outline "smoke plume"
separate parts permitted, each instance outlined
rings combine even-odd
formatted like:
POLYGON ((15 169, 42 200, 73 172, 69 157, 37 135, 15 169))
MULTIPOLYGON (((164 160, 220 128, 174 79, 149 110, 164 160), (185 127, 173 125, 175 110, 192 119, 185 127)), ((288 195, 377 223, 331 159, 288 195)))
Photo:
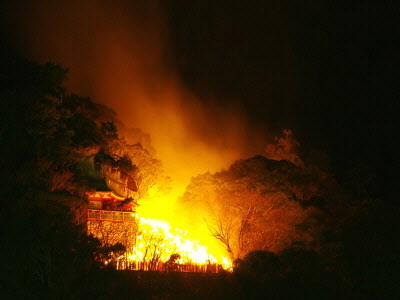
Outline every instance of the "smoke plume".
POLYGON ((12 20, 18 20, 15 30, 18 42, 24 54, 39 62, 54 61, 70 69, 67 85, 69 91, 85 96, 91 97, 94 101, 110 106, 126 126, 132 128, 139 128, 150 134, 157 157, 161 159, 176 188, 181 192, 189 182, 190 177, 208 171, 214 172, 226 167, 236 159, 249 155, 256 149, 261 149, 264 145, 262 140, 258 139, 259 134, 250 129, 249 122, 240 112, 240 102, 231 99, 229 108, 214 99, 201 99, 184 87, 168 56, 169 48, 169 31, 166 12, 158 1, 67 1, 59 1, 43 1, 21 2, 13 8, 12 20))

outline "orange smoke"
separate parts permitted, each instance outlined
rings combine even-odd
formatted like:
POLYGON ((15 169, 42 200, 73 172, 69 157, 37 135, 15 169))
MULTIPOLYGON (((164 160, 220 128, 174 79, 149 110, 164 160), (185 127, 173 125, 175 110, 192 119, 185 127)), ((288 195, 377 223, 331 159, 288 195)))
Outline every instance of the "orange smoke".
POLYGON ((118 116, 127 127, 140 128, 151 135, 153 145, 171 177, 183 190, 191 176, 208 171, 212 172, 228 166, 232 161, 245 155, 253 154, 246 150, 255 144, 265 146, 257 138, 257 134, 249 132, 247 121, 240 113, 232 100, 232 107, 222 107, 210 99, 199 99, 183 86, 176 72, 168 60, 168 31, 166 17, 158 1, 110 1, 88 1, 33 1, 31 5, 16 7, 14 19, 19 21, 17 28, 20 43, 30 57, 42 62, 50 60, 58 62, 70 69, 67 85, 70 91, 83 96, 90 96, 93 100, 107 105, 114 109, 118 116))
POLYGON ((227 167, 236 159, 253 154, 248 150, 256 145, 261 151, 265 143, 258 138, 258 134, 249 130, 248 122, 232 99, 232 107, 223 107, 211 99, 200 99, 184 87, 168 58, 168 29, 165 15, 158 1, 70 1, 32 1, 32 4, 24 4, 14 9, 14 18, 19 21, 17 28, 19 42, 26 51, 27 55, 40 62, 55 61, 70 69, 67 85, 70 91, 110 106, 127 127, 140 128, 151 135, 152 143, 168 174, 172 178, 173 194, 150 201, 143 199, 140 213, 144 216, 161 218, 178 219, 174 212, 174 200, 183 193, 192 176, 210 171, 214 172, 227 167))

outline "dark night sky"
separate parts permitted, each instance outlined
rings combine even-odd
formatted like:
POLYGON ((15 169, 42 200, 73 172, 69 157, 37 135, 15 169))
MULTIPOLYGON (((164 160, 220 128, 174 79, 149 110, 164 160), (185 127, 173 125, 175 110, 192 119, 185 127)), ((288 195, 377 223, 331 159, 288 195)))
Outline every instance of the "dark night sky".
MULTIPOLYGON (((230 1, 193 0, 189 1, 163 1, 157 7, 165 17, 164 30, 168 32, 164 60, 175 69, 186 86, 204 101, 210 97, 225 106, 234 105, 251 120, 250 127, 259 128, 265 127, 277 132, 285 128, 292 128, 299 140, 309 147, 324 151, 330 156, 332 169, 339 174, 359 160, 370 164, 377 174, 380 190, 390 193, 394 180, 392 175, 398 162, 398 157, 394 151, 397 138, 396 126, 398 94, 398 53, 394 46, 398 41, 395 10, 382 4, 330 3, 323 1, 305 4, 294 1, 257 1, 251 4, 236 0, 230 1), (386 189, 382 183, 388 184, 386 189)), ((10 40, 16 48, 24 53, 23 44, 14 35, 14 24, 18 23, 7 10, 10 6, 5 6, 3 22, 4 40, 10 40)), ((134 6, 124 1, 117 1, 125 11, 146 7, 146 1, 136 1, 134 6)), ((20 4, 28 1, 15 1, 20 4)))
POLYGON ((376 5, 370 6, 347 5, 343 7, 322 4, 303 6, 280 2, 274 5, 261 4, 244 7, 241 1, 233 1, 229 7, 216 4, 212 1, 192 1, 183 5, 174 6, 170 13, 172 17, 172 43, 177 64, 187 84, 200 93, 214 92, 223 100, 233 96, 242 99, 243 108, 258 121, 279 126, 292 126, 306 129, 317 136, 319 140, 333 137, 356 138, 357 134, 370 137, 374 126, 381 127, 385 114, 393 110, 394 98, 393 89, 395 81, 395 51, 391 44, 395 42, 395 37, 390 34, 394 30, 395 18, 383 8, 376 5))
POLYGON ((332 168, 340 172, 359 161, 370 164, 377 172, 378 181, 394 184, 393 174, 398 161, 394 151, 397 138, 395 127, 397 115, 398 89, 398 55, 394 47, 399 41, 394 8, 380 4, 329 3, 322 1, 306 5, 288 1, 280 1, 273 4, 263 0, 256 4, 244 6, 242 1, 230 1, 229 7, 210 1, 189 1, 188 3, 176 5, 171 8, 172 39, 178 65, 186 83, 198 92, 208 93, 210 89, 222 99, 228 99, 232 96, 240 98, 243 108, 255 122, 278 128, 286 127, 294 129, 302 141, 313 147, 326 151, 331 159, 332 168))

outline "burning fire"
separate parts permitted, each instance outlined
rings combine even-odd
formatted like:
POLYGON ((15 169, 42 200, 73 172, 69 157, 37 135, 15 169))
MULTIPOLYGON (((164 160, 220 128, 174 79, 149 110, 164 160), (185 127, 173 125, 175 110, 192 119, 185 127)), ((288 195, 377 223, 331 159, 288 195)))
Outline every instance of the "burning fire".
MULTIPOLYGON (((106 264, 116 264, 116 269, 124 269, 158 271, 171 270, 189 272, 217 272, 222 269, 231 270, 232 262, 226 257, 226 251, 210 233, 204 222, 199 222, 199 212, 189 212, 185 210, 177 210, 177 189, 173 192, 169 189, 167 193, 157 193, 158 188, 149 189, 147 196, 140 199, 140 206, 135 207, 135 211, 119 211, 96 209, 89 209, 88 216, 88 232, 98 238, 104 246, 111 246, 120 243, 125 246, 126 252, 122 255, 112 252, 108 256, 99 259, 106 264)), ((98 201, 98 197, 92 198, 98 201)))
POLYGON ((221 264, 226 269, 230 268, 231 266, 229 259, 223 256, 217 257, 210 253, 207 247, 200 245, 198 241, 187 238, 188 230, 184 230, 177 228, 172 229, 169 223, 162 221, 141 217, 139 220, 139 232, 137 239, 136 247, 132 248, 132 252, 128 257, 130 261, 150 261, 156 259, 157 261, 165 263, 170 259, 172 254, 179 254, 179 257, 176 262, 180 264, 221 264))
MULTIPOLYGON (((174 228, 167 221, 163 221, 150 218, 140 217, 137 213, 133 213, 137 223, 123 224, 128 226, 137 227, 135 235, 129 230, 130 234, 129 238, 132 242, 128 243, 133 246, 127 248, 125 254, 117 257, 116 262, 117 269, 127 269, 157 271, 164 270, 189 271, 203 271, 217 272, 222 268, 229 271, 233 265, 227 257, 213 253, 205 246, 201 244, 199 240, 188 237, 189 231, 178 228, 174 228)), ((94 224, 92 220, 89 226, 89 232, 100 238, 102 234, 94 224)), ((115 232, 120 235, 122 231, 118 228, 115 232)), ((104 262, 106 265, 113 261, 111 259, 104 262)), ((110 227, 106 227, 110 235, 110 227)), ((99 221, 102 222, 111 222, 109 221, 99 221)))

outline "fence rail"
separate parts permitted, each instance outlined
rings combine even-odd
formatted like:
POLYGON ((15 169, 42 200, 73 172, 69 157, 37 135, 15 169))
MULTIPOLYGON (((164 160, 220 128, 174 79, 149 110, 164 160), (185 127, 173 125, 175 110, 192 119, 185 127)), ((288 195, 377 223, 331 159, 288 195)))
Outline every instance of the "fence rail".
POLYGON ((214 263, 198 264, 193 263, 179 264, 168 265, 168 264, 161 262, 154 263, 141 261, 130 261, 120 260, 113 263, 114 267, 118 270, 146 271, 161 271, 163 272, 168 271, 190 273, 218 273, 224 270, 222 265, 214 263))

